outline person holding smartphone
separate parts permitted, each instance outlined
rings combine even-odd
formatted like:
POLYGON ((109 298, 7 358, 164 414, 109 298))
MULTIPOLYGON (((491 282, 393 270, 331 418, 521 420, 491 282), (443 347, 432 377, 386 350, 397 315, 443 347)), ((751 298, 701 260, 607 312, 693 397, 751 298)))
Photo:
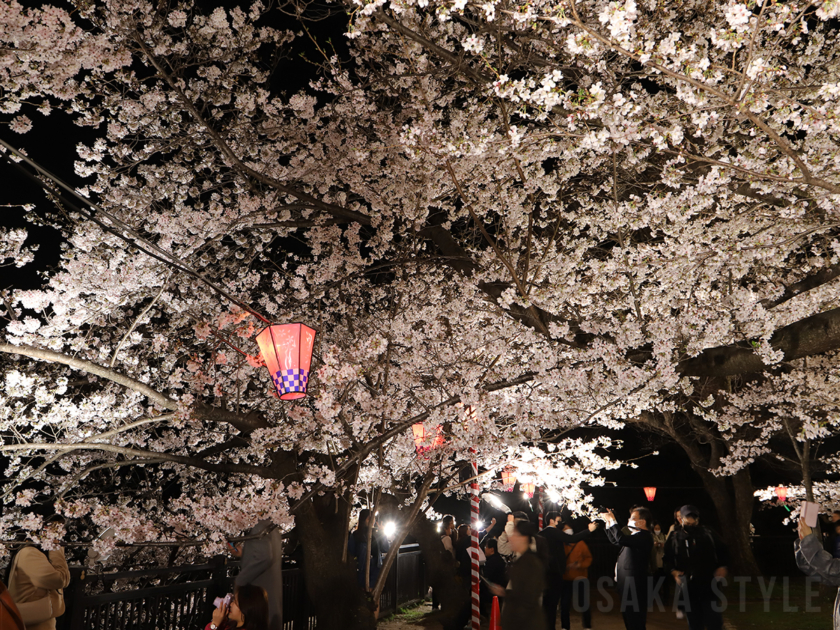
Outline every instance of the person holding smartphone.
MULTIPOLYGON (((798 527, 799 539, 794 544, 796 564, 808 576, 820 577, 823 582, 831 585, 840 587, 840 559, 834 558, 823 547, 822 543, 817 537, 812 527, 807 524, 805 518, 800 518, 798 527)), ((833 616, 833 630, 840 630, 840 589, 835 600, 833 616)))
POLYGON ((211 622, 206 625, 205 630, 269 630, 269 611, 266 591, 261 587, 251 584, 247 584, 237 588, 234 596, 224 601, 214 610, 211 622))

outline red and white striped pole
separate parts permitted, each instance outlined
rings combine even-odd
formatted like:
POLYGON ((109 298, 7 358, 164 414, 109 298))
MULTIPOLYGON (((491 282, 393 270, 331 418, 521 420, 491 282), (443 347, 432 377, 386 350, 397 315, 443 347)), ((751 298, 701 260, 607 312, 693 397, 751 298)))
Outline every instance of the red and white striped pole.
POLYGON ((543 502, 543 493, 541 487, 537 487, 538 509, 538 527, 541 532, 544 527, 544 523, 543 514, 544 509, 543 502))
POLYGON ((470 485, 471 499, 471 515, 472 519, 471 538, 471 548, 470 552, 471 560, 471 626, 472 630, 480 630, 480 588, 479 565, 479 533, 478 529, 480 496, 479 497, 478 474, 478 470, 476 462, 472 462, 472 466, 473 480, 470 485))

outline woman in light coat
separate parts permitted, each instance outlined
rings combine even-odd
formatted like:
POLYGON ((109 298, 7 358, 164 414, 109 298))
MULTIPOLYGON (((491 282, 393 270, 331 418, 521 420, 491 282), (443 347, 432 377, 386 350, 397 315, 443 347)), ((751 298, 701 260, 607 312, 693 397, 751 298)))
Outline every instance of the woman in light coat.
POLYGON ((52 550, 45 554, 36 547, 29 545, 20 550, 14 558, 9 583, 9 591, 24 618, 27 630, 56 630, 56 618, 64 613, 63 589, 70 584, 70 574, 63 548, 52 550))

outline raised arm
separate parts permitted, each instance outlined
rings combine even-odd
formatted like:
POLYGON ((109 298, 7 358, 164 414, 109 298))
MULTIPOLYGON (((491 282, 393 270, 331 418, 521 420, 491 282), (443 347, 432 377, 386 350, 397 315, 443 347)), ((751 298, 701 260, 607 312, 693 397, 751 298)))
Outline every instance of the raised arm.
POLYGON ((512 520, 508 520, 503 531, 499 536, 497 540, 497 549, 500 554, 504 556, 509 556, 514 554, 513 550, 510 545, 509 540, 509 536, 513 531, 514 525, 512 520))
POLYGON ((640 534, 638 535, 629 535, 624 533, 617 523, 607 529, 606 533, 610 541, 613 545, 634 548, 640 548, 651 547, 651 537, 640 534))

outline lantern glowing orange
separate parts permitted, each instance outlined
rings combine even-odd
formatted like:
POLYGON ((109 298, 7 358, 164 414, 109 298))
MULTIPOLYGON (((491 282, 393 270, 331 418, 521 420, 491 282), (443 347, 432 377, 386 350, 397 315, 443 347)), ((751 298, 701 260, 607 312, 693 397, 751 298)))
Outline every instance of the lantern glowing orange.
POLYGON ((655 496, 657 488, 655 487, 644 487, 644 491, 647 499, 650 502, 654 501, 655 496))
POLYGON ((778 486, 775 488, 775 492, 780 502, 786 502, 787 491, 786 487, 782 486, 778 486))
POLYGON ((412 425, 412 429, 414 437, 415 447, 417 449, 422 448, 423 444, 425 441, 426 435, 425 426, 421 423, 417 423, 412 425))
POLYGON ((523 492, 529 499, 534 497, 535 489, 535 484, 531 483, 527 483, 520 485, 523 492))
POLYGON ((501 472, 502 481, 506 491, 511 491, 516 483, 516 477, 512 468, 506 468, 501 472))
POLYGON ((431 437, 422 423, 414 423, 412 427, 415 445, 415 449, 418 454, 426 452, 442 446, 445 442, 443 431, 441 426, 436 427, 435 436, 434 440, 428 445, 428 441, 431 437))
POLYGON ((314 341, 317 331, 301 323, 271 325, 260 332, 256 339, 263 359, 273 379, 277 393, 281 400, 293 400, 305 397, 308 385, 314 341))

